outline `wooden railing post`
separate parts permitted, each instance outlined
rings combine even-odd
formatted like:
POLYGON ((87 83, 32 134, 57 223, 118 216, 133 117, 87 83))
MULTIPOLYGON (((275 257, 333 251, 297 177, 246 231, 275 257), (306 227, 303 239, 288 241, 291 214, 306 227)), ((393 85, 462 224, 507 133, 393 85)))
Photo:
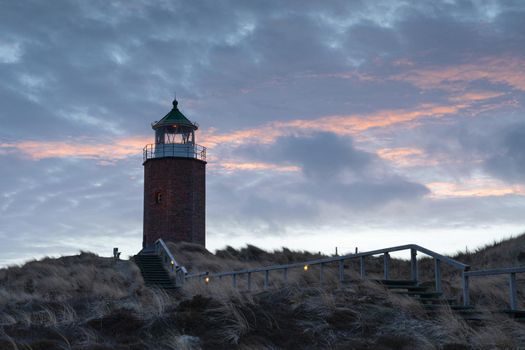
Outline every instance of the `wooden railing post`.
POLYGON ((344 281, 344 260, 339 260, 339 282, 342 284, 344 281))
POLYGON ((411 279, 417 282, 418 280, 418 273, 417 254, 417 250, 413 248, 411 250, 411 279))
POLYGON ((283 279, 284 283, 287 283, 288 279, 288 270, 289 269, 285 268, 283 270, 283 279))
POLYGON ((516 273, 510 273, 509 276, 509 282, 510 302, 510 306, 511 310, 516 310, 517 308, 517 299, 516 280, 516 273))
POLYGON ((463 299, 463 305, 465 306, 469 306, 470 304, 469 284, 469 276, 465 275, 465 271, 463 271, 462 278, 463 299))
POLYGON ((323 278, 324 264, 321 263, 320 266, 320 273, 319 271, 320 275, 320 286, 322 286, 323 282, 323 278))
POLYGON ((247 275, 247 287, 250 292, 251 289, 251 272, 248 272, 247 275))
POLYGON ((389 275, 390 261, 390 257, 389 253, 384 253, 383 257, 384 269, 384 280, 389 280, 389 275))
POLYGON ((442 293, 442 286, 441 267, 441 260, 436 258, 434 259, 435 271, 435 286, 436 292, 442 293))
POLYGON ((233 288, 236 288, 237 286, 237 274, 232 274, 232 284, 233 288))
POLYGON ((265 270, 264 286, 264 288, 268 288, 269 284, 269 270, 265 270))
POLYGON ((360 258, 360 272, 361 278, 365 278, 366 277, 365 262, 365 258, 366 257, 362 256, 360 258))

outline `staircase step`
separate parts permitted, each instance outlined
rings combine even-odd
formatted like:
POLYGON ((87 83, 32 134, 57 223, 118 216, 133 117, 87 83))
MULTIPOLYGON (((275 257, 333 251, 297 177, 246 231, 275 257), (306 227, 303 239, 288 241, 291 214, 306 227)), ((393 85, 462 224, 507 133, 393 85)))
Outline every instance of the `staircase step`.
POLYGON ((405 289, 409 291, 420 292, 428 291, 428 289, 427 287, 423 287, 411 285, 386 285, 387 288, 393 290, 405 289))
POLYGON ((147 282, 160 282, 171 283, 171 280, 170 279, 166 279, 150 278, 146 278, 148 277, 144 278, 144 281, 147 282))
POLYGON ((517 310, 506 309, 502 310, 499 310, 500 313, 503 313, 508 315, 513 318, 518 319, 525 319, 525 310, 517 310))
POLYGON ((418 285, 417 281, 411 280, 377 280, 375 281, 386 286, 416 286, 418 285))
POLYGON ((424 304, 445 304, 452 305, 457 303, 457 300, 453 298, 417 298, 417 300, 424 304))
POLYGON ((140 270, 144 280, 145 284, 150 287, 159 288, 169 291, 173 291, 177 289, 177 288, 170 278, 168 271, 165 269, 159 256, 152 254, 139 254, 134 257, 133 260, 140 270))
POLYGON ((430 310, 435 309, 444 309, 449 308, 452 310, 461 312, 466 311, 475 311, 473 307, 471 306, 456 305, 436 304, 425 304, 424 303, 423 308, 430 310))
POLYGON ((398 294, 412 296, 422 298, 420 299, 427 298, 436 298, 440 297, 444 293, 440 292, 434 292, 414 291, 403 291, 395 290, 391 293, 398 294))

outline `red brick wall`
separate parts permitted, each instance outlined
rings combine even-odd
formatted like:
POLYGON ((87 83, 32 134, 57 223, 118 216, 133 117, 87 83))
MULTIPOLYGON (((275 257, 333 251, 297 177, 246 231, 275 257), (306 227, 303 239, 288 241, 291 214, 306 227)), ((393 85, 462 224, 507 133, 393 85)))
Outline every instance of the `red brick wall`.
POLYGON ((205 246, 205 168, 206 162, 191 158, 165 157, 149 159, 144 163, 144 197, 143 246, 152 245, 159 237, 166 241, 184 241, 196 243, 205 246), (156 193, 161 193, 163 199, 157 204, 156 193))

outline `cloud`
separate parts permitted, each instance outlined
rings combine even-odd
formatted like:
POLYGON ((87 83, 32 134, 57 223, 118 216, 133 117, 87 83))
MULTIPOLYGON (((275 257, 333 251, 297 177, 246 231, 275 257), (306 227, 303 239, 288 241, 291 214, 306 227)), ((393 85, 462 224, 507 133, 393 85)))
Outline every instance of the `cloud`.
POLYGON ((521 123, 505 129, 501 132, 496 134, 496 144, 487 158, 484 163, 485 169, 491 174, 510 183, 518 183, 525 184, 525 124, 521 123))
MULTIPOLYGON (((442 67, 415 69, 394 76, 393 79, 408 82, 422 89, 439 89, 457 91, 464 91, 469 85, 478 81, 487 81, 494 85, 503 84, 521 91, 525 91, 525 60, 517 57, 492 57, 480 59, 473 63, 466 63, 442 67)), ((468 92, 464 97, 476 98, 477 97, 488 98, 499 96, 487 94, 480 95, 473 92, 468 92)))
POLYGON ((0 63, 14 63, 18 62, 21 58, 23 53, 22 49, 22 45, 19 43, 0 43, 0 63))
POLYGON ((436 158, 432 158, 425 154, 424 150, 416 148, 409 148, 401 147, 399 148, 384 148, 376 150, 379 157, 388 161, 392 164, 399 167, 408 167, 431 166, 435 166, 440 163, 440 160, 436 158))
POLYGON ((315 119, 298 119, 287 121, 275 121, 250 129, 234 131, 230 133, 220 133, 215 129, 205 130, 201 135, 201 139, 204 145, 211 147, 221 144, 239 145, 245 143, 260 143, 264 144, 273 143, 278 137, 296 134, 308 134, 320 132, 330 132, 339 135, 353 136, 373 128, 385 128, 418 121, 423 118, 438 118, 449 115, 453 115, 471 105, 463 103, 441 105, 431 104, 423 104, 411 110, 383 110, 369 115, 337 115, 325 116, 315 119))
POLYGON ((519 196, 525 196, 525 187, 517 185, 518 186, 510 186, 492 179, 471 179, 460 183, 448 182, 436 182, 424 184, 430 189, 432 198, 455 198, 468 197, 472 198, 479 197, 508 196, 510 195, 519 196))
POLYGON ((300 171, 300 167, 296 166, 286 166, 269 163, 259 162, 246 162, 232 161, 222 160, 219 162, 213 163, 208 167, 212 170, 215 169, 219 169, 227 171, 267 171, 290 172, 295 172, 300 171))
POLYGON ((424 186, 414 183, 394 174, 376 155, 356 148, 351 139, 339 137, 331 133, 317 133, 305 136, 298 136, 284 137, 277 139, 275 143, 265 146, 248 146, 237 149, 241 157, 264 160, 271 160, 276 163, 300 167, 304 177, 296 191, 314 194, 321 201, 337 200, 349 205, 366 203, 372 206, 379 204, 379 198, 386 202, 398 197, 415 198, 424 195, 427 191, 424 186))
POLYGON ((135 137, 133 138, 122 138, 102 143, 98 141, 84 139, 73 141, 20 141, 0 143, 0 154, 6 154, 23 155, 34 160, 38 160, 48 158, 76 158, 87 159, 118 160, 139 155, 141 149, 152 140, 148 138, 135 137))
POLYGON ((5 264, 7 259, 12 263, 47 255, 73 254, 82 249, 96 251, 108 257, 113 246, 118 246, 129 256, 140 249, 141 235, 141 218, 142 170, 139 162, 133 160, 123 161, 124 165, 110 168, 98 165, 96 160, 85 160, 57 158, 48 158, 31 162, 17 157, 6 155, 1 158, 10 166, 0 168, 0 176, 10 180, 0 183, 0 214, 2 221, 0 228, 0 236, 4 243, 0 247, 0 264, 5 264))
POLYGON ((372 160, 373 156, 365 152, 357 150, 353 145, 351 139, 338 137, 331 133, 315 133, 307 136, 294 136, 282 137, 275 140, 275 143, 266 147, 248 147, 244 149, 240 148, 238 152, 246 157, 249 157, 272 160, 276 162, 299 166, 307 177, 319 181, 331 181, 336 179, 346 169, 350 169, 352 173, 361 173, 372 160))

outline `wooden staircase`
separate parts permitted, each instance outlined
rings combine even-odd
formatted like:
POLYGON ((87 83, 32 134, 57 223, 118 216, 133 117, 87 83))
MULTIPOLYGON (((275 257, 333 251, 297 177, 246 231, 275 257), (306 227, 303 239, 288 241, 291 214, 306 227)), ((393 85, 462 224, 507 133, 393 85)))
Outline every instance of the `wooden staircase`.
POLYGON ((422 306, 426 311, 428 316, 433 317, 449 309, 458 316, 467 321, 482 321, 490 319, 491 315, 486 312, 478 310, 472 306, 465 306, 459 303, 457 299, 444 297, 443 293, 433 290, 433 287, 418 283, 417 281, 409 280, 375 280, 393 293, 413 298, 422 304, 422 306))
POLYGON ((175 291, 177 288, 171 279, 168 273, 163 266, 161 258, 155 254, 138 254, 133 257, 133 260, 140 270, 146 285, 152 287, 159 288, 169 292, 171 291, 175 291))

